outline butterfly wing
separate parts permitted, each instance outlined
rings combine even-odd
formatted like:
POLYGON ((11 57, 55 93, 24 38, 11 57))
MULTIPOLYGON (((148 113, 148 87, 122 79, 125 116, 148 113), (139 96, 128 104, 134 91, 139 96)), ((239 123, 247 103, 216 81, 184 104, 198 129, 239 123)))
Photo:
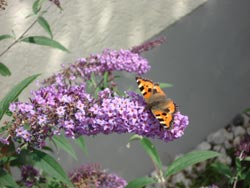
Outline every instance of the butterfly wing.
POLYGON ((149 103, 150 99, 152 95, 152 92, 154 87, 154 83, 150 80, 139 77, 136 77, 136 82, 137 80, 138 87, 140 91, 143 96, 144 99, 146 103, 149 103))
POLYGON ((168 100, 161 104, 161 105, 151 108, 151 110, 154 115, 158 120, 162 126, 168 129, 171 125, 173 121, 173 115, 176 111, 176 106, 174 102, 170 99, 168 99, 168 100))
POLYGON ((160 88, 159 84, 154 83, 150 80, 139 77, 135 77, 139 88, 142 94, 147 105, 151 110, 154 115, 159 121, 162 126, 168 128, 170 127, 173 120, 173 112, 174 114, 176 110, 176 106, 174 103, 171 99, 167 99, 166 95, 162 89, 160 88))
POLYGON ((171 125, 173 119, 173 115, 169 113, 167 113, 161 110, 157 109, 152 109, 152 112, 157 120, 160 122, 161 126, 166 127, 164 128, 169 128, 171 125))

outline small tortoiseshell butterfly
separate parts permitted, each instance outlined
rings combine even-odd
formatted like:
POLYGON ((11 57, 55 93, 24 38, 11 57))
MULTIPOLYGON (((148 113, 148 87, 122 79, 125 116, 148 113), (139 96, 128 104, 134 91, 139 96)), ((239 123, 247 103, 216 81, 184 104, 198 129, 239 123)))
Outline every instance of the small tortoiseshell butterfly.
POLYGON ((177 109, 175 104, 171 99, 167 98, 166 94, 164 92, 157 83, 154 83, 150 80, 139 77, 136 77, 136 81, 145 101, 147 104, 147 108, 151 109, 151 111, 155 117, 156 118, 157 118, 162 126, 163 127, 168 128, 170 127, 172 122, 173 122, 173 115, 176 111, 176 109, 177 109))

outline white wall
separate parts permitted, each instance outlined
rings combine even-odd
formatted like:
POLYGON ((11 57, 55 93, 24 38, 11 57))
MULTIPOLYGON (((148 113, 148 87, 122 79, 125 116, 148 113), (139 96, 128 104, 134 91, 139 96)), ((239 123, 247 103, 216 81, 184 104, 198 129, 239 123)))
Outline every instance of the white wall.
MULTIPOLYGON (((128 48, 134 45, 138 45, 161 31, 177 19, 186 14, 206 0, 182 0, 176 1, 168 0, 142 1, 124 0, 120 1, 110 0, 102 1, 104 0, 76 0, 72 1, 60 0, 64 11, 60 12, 55 6, 50 7, 49 12, 45 16, 50 24, 54 35, 54 39, 59 41, 72 52, 68 54, 60 51, 39 46, 22 43, 16 45, 0 59, 0 61, 7 65, 11 69, 12 75, 10 78, 1 78, 0 83, 0 99, 11 88, 13 84, 34 73, 43 73, 43 78, 58 70, 61 63, 65 63, 74 62, 75 58, 87 56, 91 53, 101 52, 105 48, 119 49, 122 48, 128 48)), ((6 11, 0 11, 0 34, 9 34, 13 29, 18 37, 33 21, 33 18, 25 19, 26 16, 31 13, 31 6, 32 0, 9 0, 6 11)), ((37 25, 27 34, 32 35, 41 35, 46 33, 37 25)), ((0 49, 1 53, 12 41, 8 40, 1 42, 0 49)))

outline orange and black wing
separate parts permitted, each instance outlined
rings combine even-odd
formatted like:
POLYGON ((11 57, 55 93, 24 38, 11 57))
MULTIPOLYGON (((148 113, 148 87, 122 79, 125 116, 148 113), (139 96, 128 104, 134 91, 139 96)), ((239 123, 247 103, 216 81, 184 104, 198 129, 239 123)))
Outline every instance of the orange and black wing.
POLYGON ((154 83, 150 80, 139 77, 136 77, 136 82, 137 80, 138 87, 146 102, 147 102, 152 95, 152 92, 154 88, 154 83))
POLYGON ((163 106, 163 108, 160 108, 156 109, 158 108, 151 109, 151 110, 154 115, 158 120, 162 126, 168 129, 171 125, 173 121, 173 115, 176 111, 176 106, 174 102, 170 99, 169 98, 167 102, 166 100, 166 105, 163 106))

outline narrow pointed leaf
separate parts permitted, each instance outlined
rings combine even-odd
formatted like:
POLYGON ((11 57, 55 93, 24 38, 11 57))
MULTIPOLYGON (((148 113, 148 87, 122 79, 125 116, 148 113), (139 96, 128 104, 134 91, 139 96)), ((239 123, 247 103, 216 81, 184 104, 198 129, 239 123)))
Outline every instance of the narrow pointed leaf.
POLYGON ((108 86, 108 79, 109 73, 106 71, 103 76, 103 84, 104 88, 107 88, 108 86))
POLYGON ((124 188, 142 188, 147 185, 149 185, 157 182, 152 178, 148 177, 141 177, 143 178, 138 178, 129 182, 127 186, 124 188))
POLYGON ((242 160, 245 161, 250 161, 250 157, 248 156, 247 156, 242 160))
POLYGON ((3 34, 5 35, 0 35, 0 41, 5 39, 9 39, 14 37, 8 34, 3 34))
POLYGON ((229 178, 232 178, 233 176, 233 174, 229 166, 226 165, 218 162, 211 164, 211 167, 215 169, 216 171, 225 176, 229 178))
POLYGON ((146 138, 142 138, 141 140, 141 144, 142 144, 145 150, 152 160, 158 167, 160 169, 162 169, 162 164, 156 148, 150 140, 146 138))
POLYGON ((0 187, 19 187, 16 183, 12 176, 4 171, 3 169, 0 169, 0 187))
POLYGON ((63 46, 63 45, 56 41, 47 37, 43 36, 30 36, 25 38, 24 38, 20 41, 24 42, 31 43, 39 45, 48 46, 54 48, 59 49, 66 52, 69 52, 69 50, 63 46))
POLYGON ((12 90, 8 92, 6 96, 4 97, 0 103, 0 120, 4 114, 8 109, 10 103, 16 100, 20 93, 32 82, 41 74, 37 74, 29 77, 20 82, 15 86, 14 86, 12 90))
POLYGON ((173 87, 173 85, 168 83, 161 83, 159 84, 161 88, 166 88, 173 87))
POLYGON ((136 134, 130 137, 129 142, 130 142, 134 140, 140 140, 140 142, 149 156, 155 164, 156 164, 159 169, 162 169, 162 164, 160 158, 156 149, 152 142, 148 139, 136 134))
POLYGON ((40 11, 41 7, 41 0, 37 0, 33 3, 32 7, 34 15, 35 14, 36 14, 40 11))
POLYGON ((249 169, 246 173, 245 182, 246 183, 250 183, 250 171, 249 169))
POLYGON ((250 111, 250 108, 248 108, 243 111, 244 112, 246 113, 250 111))
POLYGON ((79 137, 75 139, 75 143, 79 146, 84 153, 84 154, 88 154, 87 147, 85 143, 84 137, 82 136, 79 137))
POLYGON ((187 167, 195 164, 206 160, 212 158, 216 157, 220 155, 221 154, 213 151, 194 151, 189 153, 188 153, 178 158, 172 163, 168 166, 167 170, 164 175, 167 177, 176 173, 186 168, 187 167))
POLYGON ((2 63, 0 61, 0 74, 3 76, 10 76, 11 74, 11 73, 7 66, 6 66, 2 63))
POLYGON ((38 22, 43 28, 50 36, 52 39, 53 37, 53 35, 49 24, 44 17, 40 16, 39 16, 37 20, 38 22))
POLYGON ((94 87, 96 87, 97 86, 95 74, 93 73, 92 72, 90 80, 94 87))
POLYGON ((75 152, 72 146, 69 142, 68 139, 66 139, 64 135, 60 135, 62 136, 55 136, 52 138, 54 142, 55 142, 58 147, 62 149, 66 152, 76 160, 77 160, 77 157, 75 152))
POLYGON ((42 170, 51 176, 56 178, 61 181, 64 182, 69 185, 72 185, 67 175, 63 169, 57 161, 52 157, 48 154, 38 150, 33 150, 35 151, 31 153, 32 161, 34 161, 34 166, 42 170))
POLYGON ((35 14, 33 13, 28 14, 25 18, 26 19, 30 17, 35 16, 35 14))
POLYGON ((129 142, 136 140, 141 140, 143 137, 139 135, 135 134, 133 135, 129 138, 129 142))

